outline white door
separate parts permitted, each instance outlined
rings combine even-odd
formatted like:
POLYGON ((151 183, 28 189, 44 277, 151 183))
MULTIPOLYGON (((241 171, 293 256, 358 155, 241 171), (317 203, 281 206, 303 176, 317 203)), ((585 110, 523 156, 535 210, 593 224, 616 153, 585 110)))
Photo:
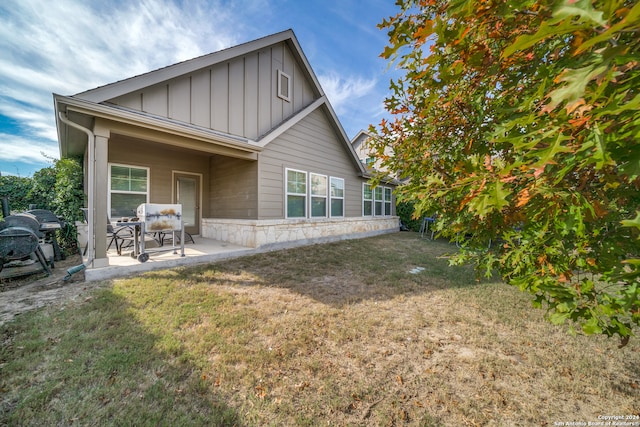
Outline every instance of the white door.
POLYGON ((200 181, 201 177, 199 175, 182 173, 174 173, 175 192, 174 196, 176 203, 182 205, 182 216, 185 227, 185 231, 193 235, 198 235, 200 231, 200 181))

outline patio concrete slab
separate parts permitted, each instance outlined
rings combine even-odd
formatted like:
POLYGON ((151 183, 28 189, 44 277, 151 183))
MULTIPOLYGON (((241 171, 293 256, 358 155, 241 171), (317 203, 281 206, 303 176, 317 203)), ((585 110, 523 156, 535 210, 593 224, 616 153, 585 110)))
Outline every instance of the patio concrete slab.
POLYGON ((146 262, 141 262, 131 256, 132 248, 126 248, 122 249, 122 255, 118 255, 115 250, 109 250, 107 254, 109 262, 109 266, 97 268, 89 268, 84 271, 86 281, 96 281, 129 276, 152 270, 163 269, 189 265, 201 264, 258 253, 260 250, 236 245, 225 242, 193 236, 195 243, 186 243, 184 247, 184 256, 181 256, 180 247, 176 247, 175 253, 171 245, 149 248, 144 251, 150 256, 146 262))

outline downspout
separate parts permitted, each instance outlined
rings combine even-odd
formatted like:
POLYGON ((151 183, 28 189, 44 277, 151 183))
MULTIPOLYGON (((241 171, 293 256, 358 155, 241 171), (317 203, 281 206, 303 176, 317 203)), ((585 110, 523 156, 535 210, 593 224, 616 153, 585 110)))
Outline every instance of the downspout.
POLYGON ((88 227, 87 262, 71 268, 67 270, 68 274, 65 280, 69 279, 71 275, 84 269, 93 263, 95 256, 95 228, 94 224, 95 208, 94 196, 95 190, 95 134, 90 130, 70 120, 63 112, 59 112, 59 118, 62 122, 87 134, 88 140, 87 142, 88 146, 88 213, 87 217, 88 227))

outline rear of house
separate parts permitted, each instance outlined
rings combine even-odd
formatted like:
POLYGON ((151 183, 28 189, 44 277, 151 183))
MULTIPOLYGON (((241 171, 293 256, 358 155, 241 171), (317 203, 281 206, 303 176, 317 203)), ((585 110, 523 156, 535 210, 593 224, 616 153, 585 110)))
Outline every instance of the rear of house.
POLYGON ((91 211, 89 229, 93 237, 94 267, 108 265, 103 224, 121 217, 135 216, 135 208, 142 203, 180 203, 186 231, 192 234, 250 247, 275 247, 293 242, 302 243, 370 235, 398 230, 391 184, 372 190, 367 183, 367 171, 360 162, 291 30, 71 96, 54 95, 61 156, 82 158, 86 179, 86 191, 91 211))

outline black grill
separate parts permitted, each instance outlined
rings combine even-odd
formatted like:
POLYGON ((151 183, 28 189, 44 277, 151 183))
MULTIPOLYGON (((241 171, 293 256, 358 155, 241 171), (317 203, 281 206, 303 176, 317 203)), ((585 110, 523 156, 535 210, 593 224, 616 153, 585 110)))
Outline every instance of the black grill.
POLYGON ((6 216, 0 223, 0 271, 6 262, 24 259, 34 254, 44 270, 49 274, 51 273, 49 266, 40 244, 41 239, 45 238, 47 232, 42 231, 42 226, 35 215, 27 213, 6 216))

